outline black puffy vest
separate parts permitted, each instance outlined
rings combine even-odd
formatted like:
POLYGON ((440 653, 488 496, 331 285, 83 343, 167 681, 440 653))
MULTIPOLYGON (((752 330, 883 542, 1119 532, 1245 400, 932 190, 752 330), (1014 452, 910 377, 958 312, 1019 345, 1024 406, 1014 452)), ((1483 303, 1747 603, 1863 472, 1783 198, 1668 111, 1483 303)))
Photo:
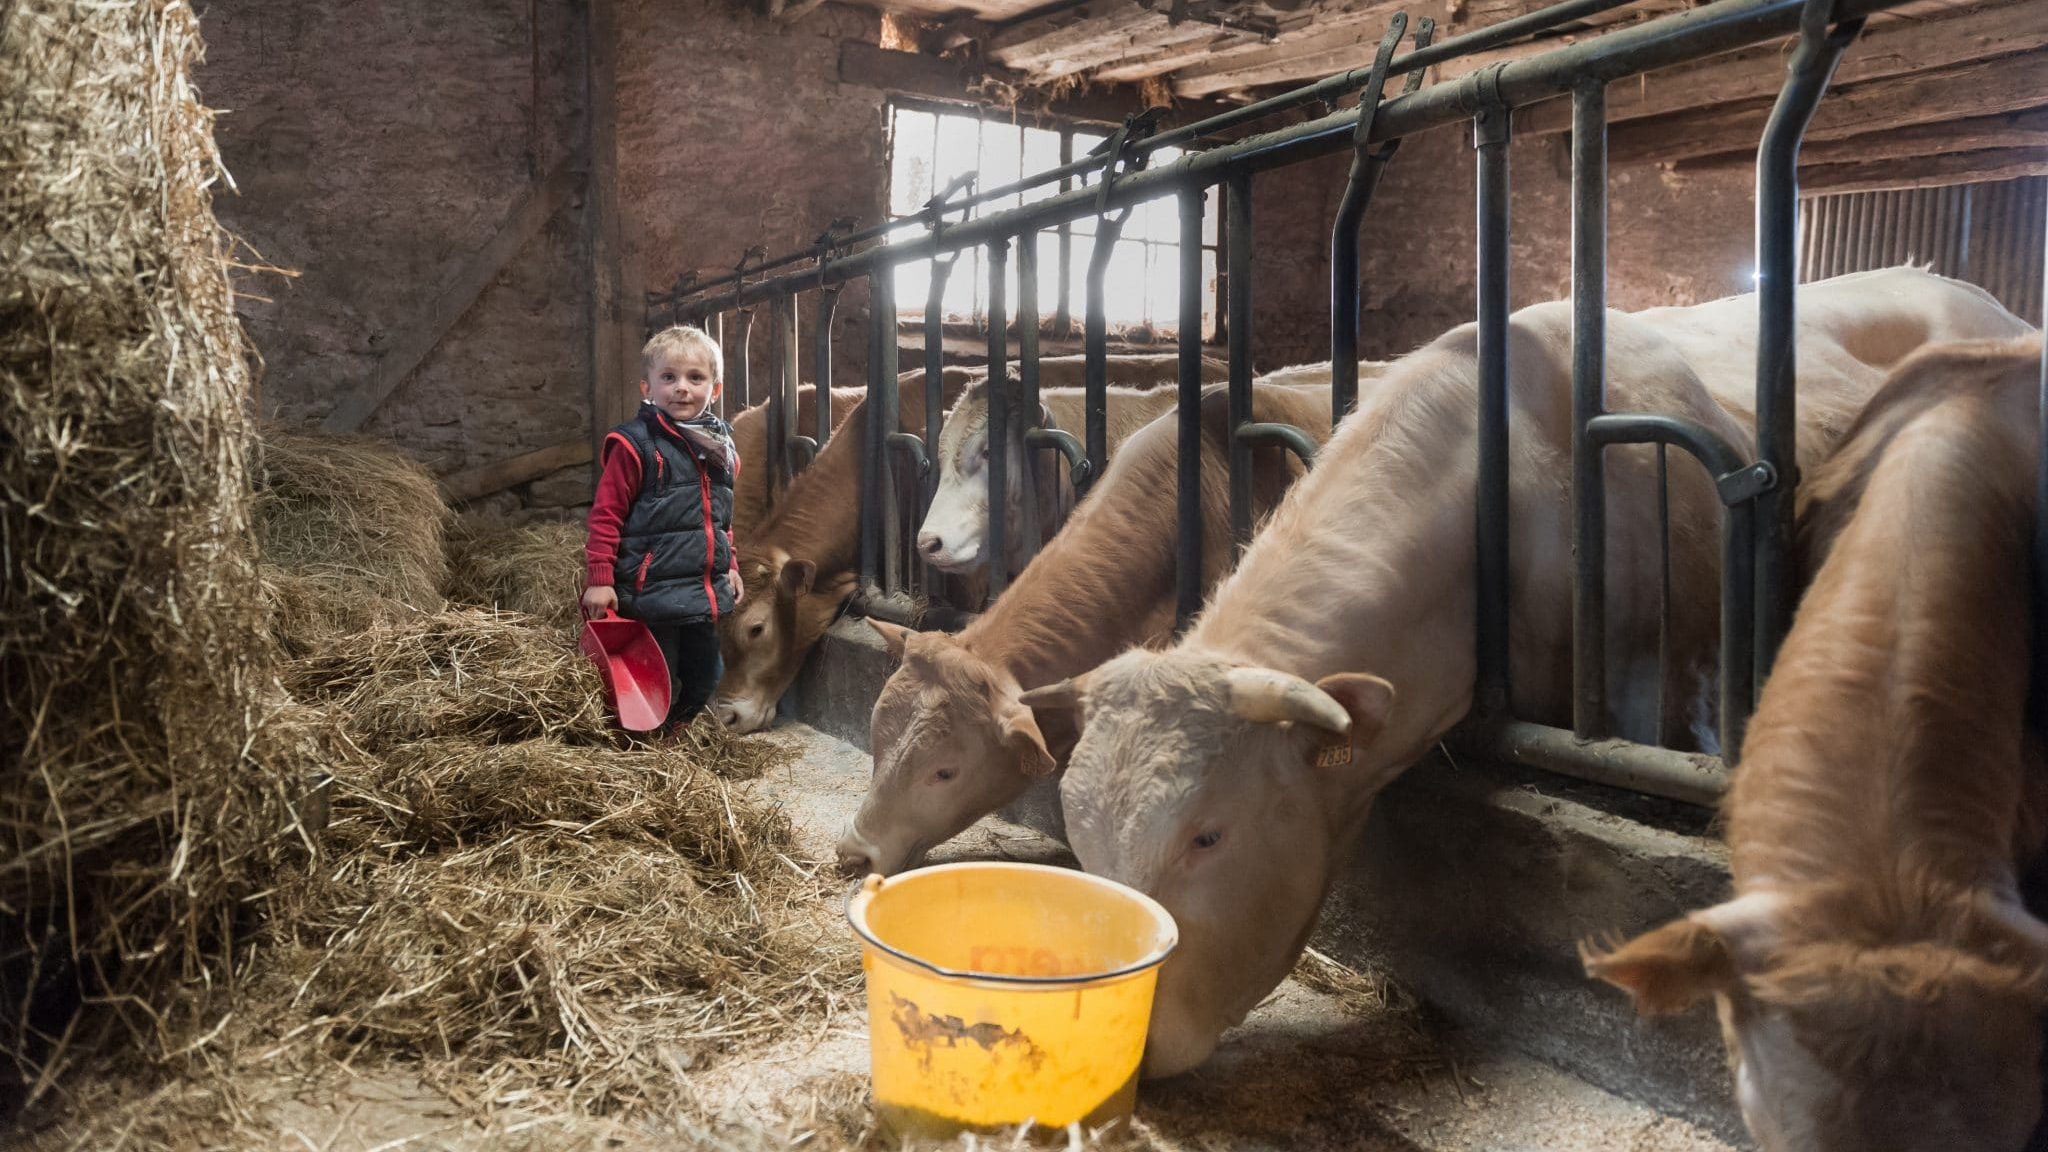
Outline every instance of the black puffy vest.
POLYGON ((728 531, 733 503, 733 477, 725 472, 723 461, 708 459, 678 433, 657 407, 643 403, 635 419, 613 429, 637 449, 642 466, 642 485, 623 526, 614 573, 621 614, 650 623, 676 624, 714 621, 733 607, 724 576, 733 564, 728 531))

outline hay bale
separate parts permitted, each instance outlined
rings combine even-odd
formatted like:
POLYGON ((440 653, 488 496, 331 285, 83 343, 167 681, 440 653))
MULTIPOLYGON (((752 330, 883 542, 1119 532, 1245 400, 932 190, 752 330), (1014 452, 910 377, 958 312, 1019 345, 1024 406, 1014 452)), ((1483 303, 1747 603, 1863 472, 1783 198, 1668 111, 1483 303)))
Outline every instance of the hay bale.
POLYGON ((161 1060, 204 1039, 238 981, 237 945, 256 896, 302 844, 293 809, 322 740, 319 716, 288 708, 257 636, 263 619, 252 538, 247 477, 249 372, 227 273, 228 242, 211 213, 208 185, 220 175, 208 111, 195 103, 188 72, 200 44, 191 6, 132 0, 22 0, 0 14, 0 303, 0 583, 0 777, 0 1009, 0 1064, 30 1100, 56 1083, 40 1074, 109 1039, 161 1060), (80 1015, 78 995, 88 992, 99 1011, 80 1015))
POLYGON ((464 517, 449 534, 447 597, 453 603, 527 614, 558 628, 573 629, 580 625, 580 599, 584 584, 584 526, 575 523, 551 522, 515 527, 482 518, 464 517))
POLYGON ((263 428, 257 472, 256 523, 265 561, 290 574, 327 581, 330 587, 355 588, 365 600, 359 610, 376 614, 384 601, 415 611, 437 611, 447 573, 444 534, 450 516, 431 473, 391 444, 368 437, 317 435, 272 426, 263 428))

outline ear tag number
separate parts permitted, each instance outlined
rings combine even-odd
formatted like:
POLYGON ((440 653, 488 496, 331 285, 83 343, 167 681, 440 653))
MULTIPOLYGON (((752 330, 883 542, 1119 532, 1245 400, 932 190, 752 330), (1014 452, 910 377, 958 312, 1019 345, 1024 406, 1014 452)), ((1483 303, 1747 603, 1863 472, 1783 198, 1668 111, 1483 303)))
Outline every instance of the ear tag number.
POLYGON ((1313 760, 1314 767, 1321 769, 1330 769, 1350 764, 1354 755, 1351 742, 1347 739, 1323 745, 1316 753, 1313 760))

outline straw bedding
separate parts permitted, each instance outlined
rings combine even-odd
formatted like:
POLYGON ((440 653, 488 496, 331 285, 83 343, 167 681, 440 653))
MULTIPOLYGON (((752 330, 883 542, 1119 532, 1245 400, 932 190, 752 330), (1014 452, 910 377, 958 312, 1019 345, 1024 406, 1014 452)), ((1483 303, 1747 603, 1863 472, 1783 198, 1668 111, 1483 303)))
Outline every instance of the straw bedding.
POLYGON ((563 521, 514 527, 467 517, 450 533, 447 596, 452 602, 527 614, 562 628, 577 627, 584 576, 584 526, 563 521))

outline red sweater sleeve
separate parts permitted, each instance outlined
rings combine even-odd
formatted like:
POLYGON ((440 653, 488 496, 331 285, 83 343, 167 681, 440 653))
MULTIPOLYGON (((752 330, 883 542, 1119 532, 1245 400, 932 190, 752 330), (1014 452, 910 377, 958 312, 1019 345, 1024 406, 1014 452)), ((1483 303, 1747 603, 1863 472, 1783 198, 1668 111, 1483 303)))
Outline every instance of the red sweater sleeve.
POLYGON ((603 465, 589 514, 586 550, 586 587, 609 586, 615 583, 614 567, 623 526, 642 481, 642 463, 635 448, 624 436, 614 432, 604 442, 603 465))

